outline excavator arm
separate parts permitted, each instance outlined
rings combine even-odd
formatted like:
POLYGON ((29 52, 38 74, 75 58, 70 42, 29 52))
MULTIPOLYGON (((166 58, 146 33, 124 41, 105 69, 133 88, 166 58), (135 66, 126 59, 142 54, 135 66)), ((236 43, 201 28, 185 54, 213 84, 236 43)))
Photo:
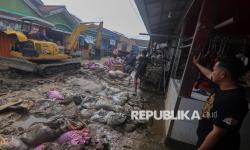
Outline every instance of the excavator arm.
POLYGON ((94 44, 96 44, 96 48, 99 49, 101 49, 102 37, 102 33, 103 23, 102 21, 97 29, 96 39, 96 43, 94 44))
POLYGON ((79 36, 80 36, 81 32, 86 31, 88 29, 93 28, 97 28, 96 43, 96 47, 99 48, 101 47, 102 34, 103 22, 100 22, 99 26, 94 24, 81 23, 74 29, 72 33, 69 37, 67 41, 67 43, 65 47, 67 51, 70 51, 75 49, 77 45, 79 36))

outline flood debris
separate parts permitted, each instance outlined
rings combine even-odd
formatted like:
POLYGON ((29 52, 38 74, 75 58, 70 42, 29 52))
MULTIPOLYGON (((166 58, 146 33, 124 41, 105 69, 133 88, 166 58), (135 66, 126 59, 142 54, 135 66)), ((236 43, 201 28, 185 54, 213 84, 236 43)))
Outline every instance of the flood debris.
POLYGON ((54 101, 57 100, 64 100, 64 96, 57 90, 53 89, 54 90, 50 90, 48 93, 48 98, 54 101))
POLYGON ((81 130, 75 130, 69 131, 61 135, 57 140, 58 143, 61 144, 68 143, 68 142, 73 145, 81 145, 88 144, 90 139, 90 130, 87 128, 85 128, 81 130))
POLYGON ((81 70, 73 74, 63 75, 45 78, 31 77, 29 82, 29 77, 21 77, 18 79, 11 79, 5 76, 1 76, 1 79, 8 78, 8 80, 4 80, 4 92, 0 91, 0 149, 16 149, 20 150, 33 149, 37 150, 54 149, 75 149, 106 150, 133 149, 130 146, 137 141, 133 139, 143 139, 146 135, 143 127, 147 122, 131 120, 130 114, 132 110, 139 110, 144 109, 146 104, 143 98, 134 95, 131 83, 133 78, 119 70, 112 70, 108 67, 98 63, 89 62, 84 64, 81 70), (14 109, 22 108, 26 110, 26 113, 20 113, 14 109), (11 83, 15 83, 20 80, 23 87, 20 86, 20 82, 17 86, 11 83))
POLYGON ((42 124, 38 124, 31 126, 21 137, 22 141, 29 145, 33 147, 37 146, 45 142, 49 142, 55 140, 57 136, 58 133, 54 130, 49 127, 42 124))
POLYGON ((28 148, 22 141, 21 139, 16 136, 10 136, 6 135, 4 136, 0 136, 0 149, 7 150, 27 150, 28 148))

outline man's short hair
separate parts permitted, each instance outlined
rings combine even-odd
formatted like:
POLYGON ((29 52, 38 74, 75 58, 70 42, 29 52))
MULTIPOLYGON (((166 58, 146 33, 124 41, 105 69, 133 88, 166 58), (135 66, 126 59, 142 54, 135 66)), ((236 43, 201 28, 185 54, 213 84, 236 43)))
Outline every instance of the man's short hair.
POLYGON ((236 81, 242 76, 245 71, 245 68, 243 63, 240 59, 233 57, 224 57, 219 60, 219 66, 224 68, 230 73, 231 77, 232 80, 236 81))

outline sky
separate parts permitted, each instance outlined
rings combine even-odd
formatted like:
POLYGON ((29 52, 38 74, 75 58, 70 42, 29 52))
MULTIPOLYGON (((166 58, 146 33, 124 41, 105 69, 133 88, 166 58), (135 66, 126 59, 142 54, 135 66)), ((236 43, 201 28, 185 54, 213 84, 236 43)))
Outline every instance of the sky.
POLYGON ((65 5, 69 12, 73 14, 79 18, 84 22, 97 21, 103 21, 104 23, 104 27, 110 30, 119 32, 129 37, 137 38, 142 39, 148 39, 148 37, 146 36, 139 35, 139 33, 147 33, 145 26, 141 18, 137 8, 134 2, 134 0, 41 0, 43 1, 45 5, 65 5))

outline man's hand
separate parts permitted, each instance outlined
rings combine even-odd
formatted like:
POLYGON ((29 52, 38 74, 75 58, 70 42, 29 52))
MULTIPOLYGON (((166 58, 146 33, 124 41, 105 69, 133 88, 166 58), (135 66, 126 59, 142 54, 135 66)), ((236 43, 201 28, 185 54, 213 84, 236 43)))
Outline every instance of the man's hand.
POLYGON ((199 57, 194 56, 193 58, 193 62, 196 66, 197 65, 201 55, 201 53, 197 56, 199 57))
POLYGON ((201 54, 201 53, 197 56, 199 57, 194 56, 193 58, 193 62, 196 67, 201 71, 201 73, 209 79, 211 79, 211 77, 212 71, 205 67, 199 64, 199 62, 198 62, 200 58, 201 54))
POLYGON ((213 129, 207 136, 200 147, 196 150, 212 150, 213 148, 216 144, 221 138, 224 134, 225 134, 226 130, 222 128, 215 125, 213 125, 213 129))

